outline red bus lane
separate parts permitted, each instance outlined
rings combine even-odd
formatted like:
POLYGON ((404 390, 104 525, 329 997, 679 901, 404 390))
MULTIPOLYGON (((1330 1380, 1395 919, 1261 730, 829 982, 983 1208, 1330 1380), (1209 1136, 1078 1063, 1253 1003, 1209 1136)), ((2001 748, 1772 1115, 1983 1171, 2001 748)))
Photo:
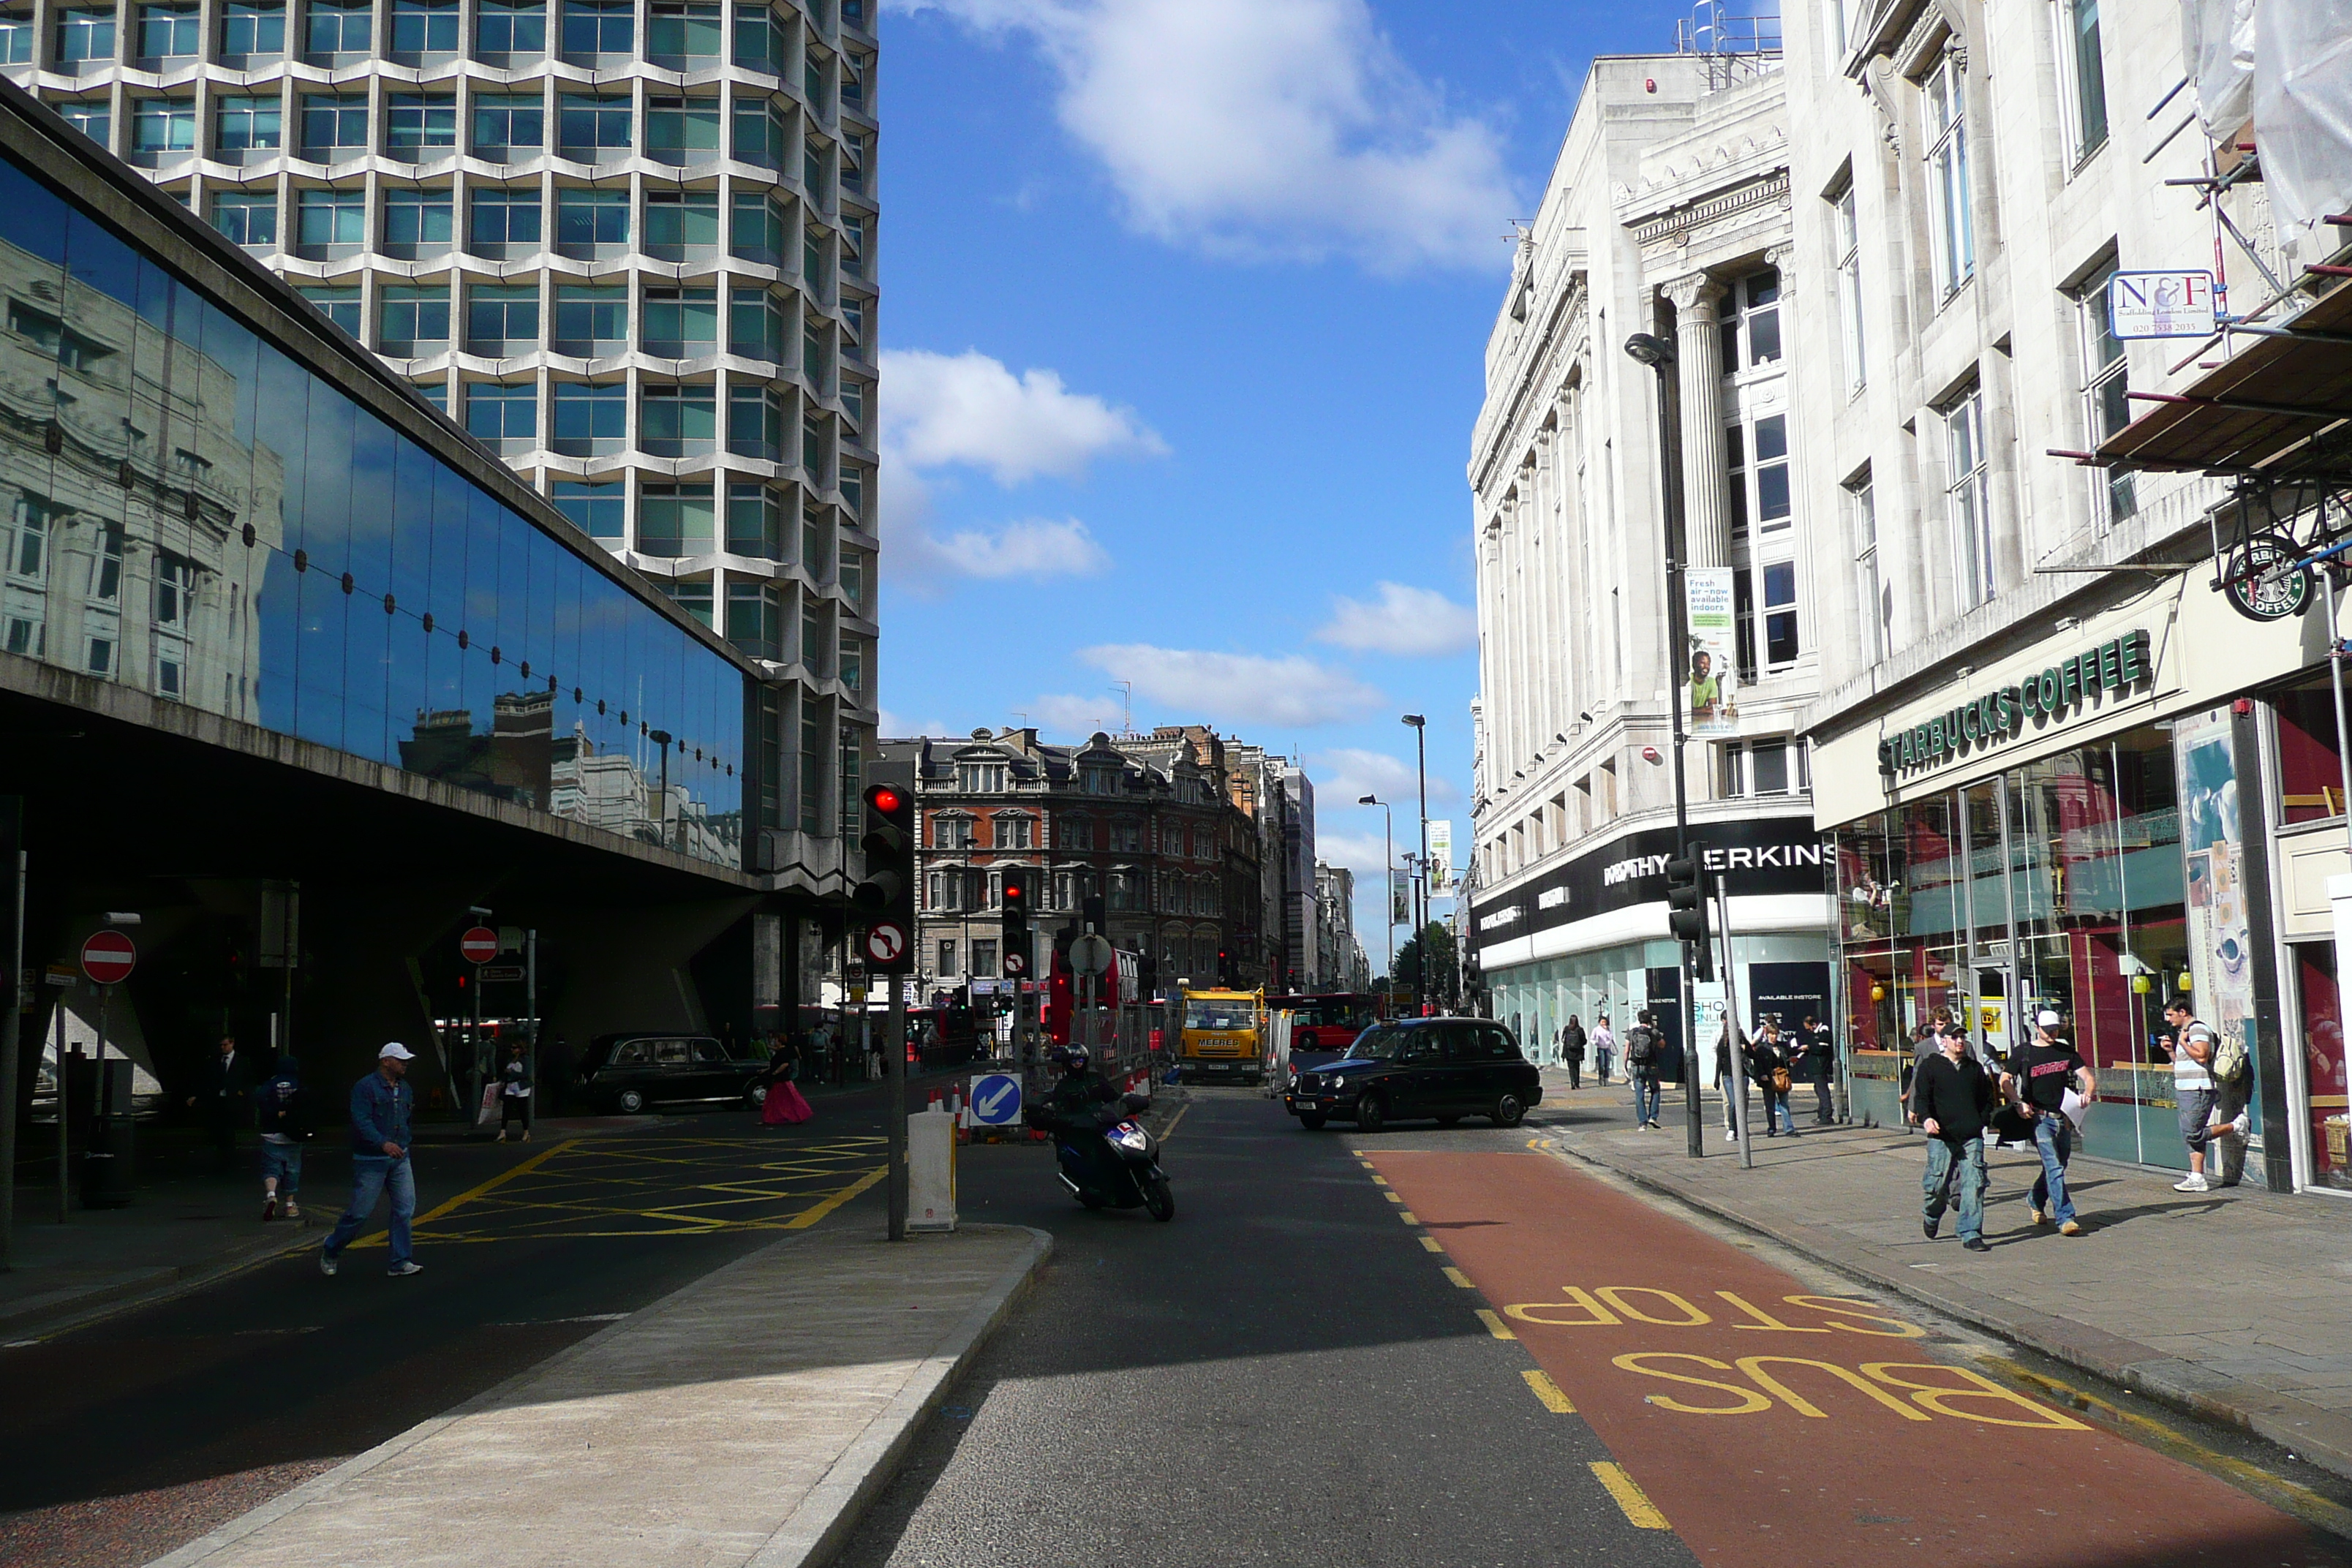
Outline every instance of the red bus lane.
MULTIPOLYGON (((1439 1244, 1458 1268, 1704 1564, 1726 1568, 1958 1561, 2017 1568, 2150 1568, 2178 1564, 2347 1568, 2352 1556, 2330 1538, 2206 1474, 2017 1393, 1937 1348, 1902 1311, 1852 1293, 1826 1295, 1749 1254, 1538 1153, 1367 1152, 1411 1222, 1439 1244)), ((1889 1182, 1889 1212, 1916 1212, 1916 1185, 1889 1182)), ((2090 1245, 2053 1237, 2053 1249, 2090 1245)), ((1953 1242, 1951 1268, 1969 1259, 1953 1242)))

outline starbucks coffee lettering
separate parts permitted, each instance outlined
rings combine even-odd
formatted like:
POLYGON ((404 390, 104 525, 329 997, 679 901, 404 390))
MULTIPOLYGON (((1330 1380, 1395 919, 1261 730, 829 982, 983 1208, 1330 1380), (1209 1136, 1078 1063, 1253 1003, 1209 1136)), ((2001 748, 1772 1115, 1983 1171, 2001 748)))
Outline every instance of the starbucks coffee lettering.
POLYGON ((2109 692, 2129 692, 2150 681, 2155 674, 2149 633, 2137 629, 2094 646, 2012 684, 1988 689, 1921 723, 1880 739, 1878 752, 1881 773, 1899 775, 1930 768, 2024 733, 2029 725, 2038 728, 2109 692))

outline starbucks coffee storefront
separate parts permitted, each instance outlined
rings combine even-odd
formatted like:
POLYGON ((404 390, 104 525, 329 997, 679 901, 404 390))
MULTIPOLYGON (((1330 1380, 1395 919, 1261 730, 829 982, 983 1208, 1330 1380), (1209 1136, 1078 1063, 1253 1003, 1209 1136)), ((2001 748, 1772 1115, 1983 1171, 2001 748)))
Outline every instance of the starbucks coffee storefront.
POLYGON ((2283 1190, 2352 1188, 2344 1170, 2347 1092, 2327 879, 2347 872, 2345 804, 2326 668, 2324 612, 2261 624, 2239 615, 2197 572, 2130 583, 2096 615, 2020 626, 2009 650, 1980 668, 1928 671, 1929 685, 1847 706, 1813 730, 1816 815, 1834 849, 1834 975, 1855 1114, 1897 1123, 1899 1079, 1915 1035, 1946 1009, 1995 1050, 2008 1050, 2042 1006, 2061 1013, 2098 1081, 2083 1147, 2095 1155, 2185 1170, 2163 1007, 2180 996, 2221 1034, 2245 1043, 2253 1073, 2246 1179, 2283 1190))

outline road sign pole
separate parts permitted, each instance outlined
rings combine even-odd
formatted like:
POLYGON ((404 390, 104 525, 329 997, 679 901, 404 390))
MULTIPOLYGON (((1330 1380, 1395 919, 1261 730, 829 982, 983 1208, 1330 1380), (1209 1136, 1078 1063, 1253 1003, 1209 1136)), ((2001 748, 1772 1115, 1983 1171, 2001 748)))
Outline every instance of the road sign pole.
POLYGON ((909 1175, 907 1169, 906 1020, 905 977, 894 972, 886 977, 889 989, 885 1037, 886 1070, 885 1075, 887 1178, 887 1237, 892 1243, 906 1240, 909 1175))
POLYGON ((540 1027, 536 981, 536 929, 531 927, 525 931, 525 966, 526 1003, 528 1033, 526 1042, 526 1080, 530 1086, 530 1093, 526 1105, 526 1131, 536 1120, 537 1105, 541 1102, 537 1093, 537 1047, 540 1027))
POLYGON ((24 883, 27 858, 21 847, 21 797, 0 798, 0 920, 5 920, 5 941, 0 941, 0 960, 8 965, 0 983, 0 1273, 13 1268, 15 1179, 17 1135, 17 1092, 22 1014, 31 995, 23 986, 24 883))
POLYGON ((67 1039, 66 1022, 68 1008, 62 995, 55 1002, 56 1110, 55 1152, 58 1174, 57 1190, 57 1220, 60 1226, 68 1222, 69 1166, 68 1131, 69 1078, 66 1051, 67 1039))

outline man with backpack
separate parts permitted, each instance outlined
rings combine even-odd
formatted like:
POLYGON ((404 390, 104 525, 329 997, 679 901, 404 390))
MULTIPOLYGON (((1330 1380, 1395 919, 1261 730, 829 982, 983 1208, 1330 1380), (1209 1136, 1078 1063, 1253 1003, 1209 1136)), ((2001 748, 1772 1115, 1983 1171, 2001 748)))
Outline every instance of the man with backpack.
POLYGON ((2202 1193, 2210 1189, 2206 1172, 2209 1147, 2218 1163, 2223 1156, 2222 1136, 2245 1136, 2247 1122, 2242 1089, 2233 1096, 2232 1114, 2226 1120, 2220 1114, 2220 1101, 2226 1089, 2236 1089, 2246 1077, 2244 1047, 2235 1039, 2224 1040, 2210 1026, 2197 1018, 2186 997, 2176 997, 2165 1009, 2173 1029, 2172 1063, 2179 1129, 2189 1152, 2189 1174, 2174 1187, 2183 1193, 2202 1193))
POLYGON ((266 1223, 279 1217, 299 1219, 299 1194, 304 1141, 310 1136, 310 1116, 297 1061, 290 1054, 280 1054, 272 1075, 255 1090, 252 1097, 262 1145, 262 1166, 265 1193, 261 1219, 266 1223))
POLYGON ((1628 1078, 1633 1088, 1638 1129, 1659 1129, 1658 1114, 1662 1097, 1659 1075, 1664 1041, 1655 1026, 1654 1013, 1649 1010, 1640 1011, 1636 1024, 1624 1037, 1624 1055, 1628 1078))

